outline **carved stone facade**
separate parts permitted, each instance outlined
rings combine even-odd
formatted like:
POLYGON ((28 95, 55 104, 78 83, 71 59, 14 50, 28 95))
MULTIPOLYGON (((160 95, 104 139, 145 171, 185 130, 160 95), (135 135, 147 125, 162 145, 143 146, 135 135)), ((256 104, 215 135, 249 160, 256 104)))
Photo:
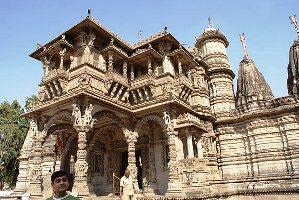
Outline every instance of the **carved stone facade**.
POLYGON ((220 31, 210 25, 197 39, 195 46, 187 50, 166 29, 161 32, 133 45, 128 44, 88 15, 88 17, 53 40, 37 49, 30 56, 41 61, 44 71, 39 90, 39 102, 28 111, 27 117, 31 119, 31 126, 24 144, 20 160, 20 172, 15 192, 17 194, 30 193, 30 199, 41 199, 50 192, 43 186, 48 184, 46 179, 52 171, 62 169, 71 174, 72 182, 70 190, 77 192, 82 199, 95 199, 119 193, 119 181, 116 177, 122 177, 126 168, 130 169, 133 179, 140 190, 136 197, 140 199, 162 198, 261 199, 277 194, 286 199, 296 199, 299 185, 299 122, 299 102, 296 95, 273 99, 270 88, 251 60, 246 63, 241 61, 237 94, 239 101, 235 99, 232 83, 235 76, 231 69, 226 52, 228 41, 220 31), (254 92, 251 83, 262 88, 258 93, 254 92), (263 98, 266 89, 268 96, 263 98))

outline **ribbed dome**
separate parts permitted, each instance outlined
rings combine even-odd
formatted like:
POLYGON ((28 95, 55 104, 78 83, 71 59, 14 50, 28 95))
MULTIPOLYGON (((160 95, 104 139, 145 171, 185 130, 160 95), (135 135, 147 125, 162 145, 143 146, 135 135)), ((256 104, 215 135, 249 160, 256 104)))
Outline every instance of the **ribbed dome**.
POLYGON ((273 95, 270 87, 263 76, 259 71, 255 64, 251 59, 244 57, 242 61, 240 62, 238 75, 237 86, 236 100, 238 106, 244 105, 256 101, 265 101, 273 99, 273 95))

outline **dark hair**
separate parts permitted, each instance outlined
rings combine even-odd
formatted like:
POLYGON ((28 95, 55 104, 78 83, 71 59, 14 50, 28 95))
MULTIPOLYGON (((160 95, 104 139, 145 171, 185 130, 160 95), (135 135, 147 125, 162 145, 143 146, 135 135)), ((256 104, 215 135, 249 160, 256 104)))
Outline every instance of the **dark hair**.
POLYGON ((51 182, 53 183, 55 179, 59 177, 66 176, 69 181, 69 176, 68 175, 65 171, 61 170, 58 171, 56 171, 52 173, 51 178, 51 182))

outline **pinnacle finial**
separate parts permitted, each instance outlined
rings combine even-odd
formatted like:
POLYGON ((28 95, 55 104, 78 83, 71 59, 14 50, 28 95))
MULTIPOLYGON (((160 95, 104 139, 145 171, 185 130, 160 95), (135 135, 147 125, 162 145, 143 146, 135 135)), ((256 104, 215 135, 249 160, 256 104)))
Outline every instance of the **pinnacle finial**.
POLYGON ((166 25, 164 28, 164 33, 167 33, 168 31, 168 27, 166 25))
POLYGON ((214 28, 214 27, 211 17, 208 17, 208 28, 214 28))
POLYGON ((92 13, 91 9, 88 9, 88 11, 87 18, 91 18, 92 14, 92 13))
POLYGON ((138 41, 142 41, 141 40, 142 31, 140 29, 138 32, 138 41))
POLYGON ((240 34, 240 40, 242 44, 244 56, 245 59, 249 59, 249 55, 247 49, 247 47, 245 41, 246 40, 245 33, 241 33, 243 34, 240 34))
POLYGON ((299 27, 298 22, 296 16, 297 15, 293 15, 289 17, 291 21, 291 22, 294 26, 296 30, 298 39, 299 39, 299 27))

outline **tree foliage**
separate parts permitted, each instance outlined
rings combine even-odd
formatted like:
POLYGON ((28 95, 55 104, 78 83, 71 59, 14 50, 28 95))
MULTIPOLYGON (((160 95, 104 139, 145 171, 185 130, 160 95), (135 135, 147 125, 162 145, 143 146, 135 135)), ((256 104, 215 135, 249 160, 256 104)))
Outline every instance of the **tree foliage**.
POLYGON ((0 181, 3 181, 7 183, 11 186, 15 185, 17 179, 18 173, 18 158, 20 155, 20 151, 22 147, 27 133, 29 128, 28 120, 21 114, 24 114, 24 110, 16 99, 12 103, 6 102, 2 102, 0 105, 0 133, 2 136, 0 142, 1 158, 0 181))

